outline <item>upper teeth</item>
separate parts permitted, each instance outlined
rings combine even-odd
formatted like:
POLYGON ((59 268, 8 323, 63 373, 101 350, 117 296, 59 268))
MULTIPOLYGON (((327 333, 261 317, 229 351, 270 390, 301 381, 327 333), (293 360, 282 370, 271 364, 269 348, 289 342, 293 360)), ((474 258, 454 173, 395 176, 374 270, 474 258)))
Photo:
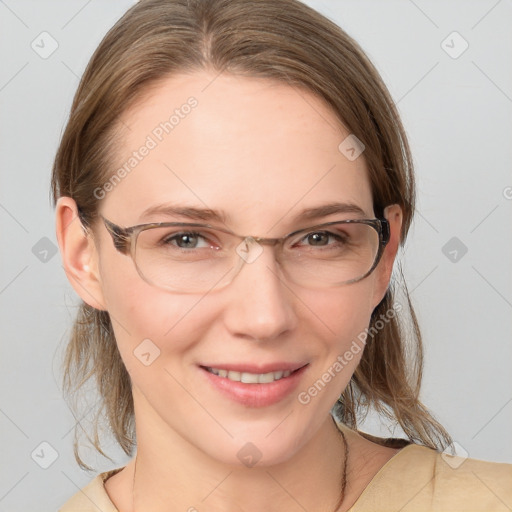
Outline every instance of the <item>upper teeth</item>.
POLYGON ((207 370, 216 375, 227 378, 233 381, 245 383, 270 383, 285 377, 287 377, 292 373, 291 370, 270 372, 263 374, 255 374, 244 372, 230 371, 223 369, 214 368, 208 367, 207 370))

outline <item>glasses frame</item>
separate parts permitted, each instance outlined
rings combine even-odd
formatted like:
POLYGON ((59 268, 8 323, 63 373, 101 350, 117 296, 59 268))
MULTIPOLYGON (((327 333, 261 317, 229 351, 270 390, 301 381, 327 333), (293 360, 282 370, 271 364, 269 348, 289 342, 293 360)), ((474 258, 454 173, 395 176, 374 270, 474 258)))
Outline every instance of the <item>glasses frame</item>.
MULTIPOLYGON (((383 217, 371 219, 352 219, 323 223, 296 230, 282 237, 278 238, 254 237, 250 235, 242 236, 227 229, 207 224, 195 223, 171 222, 145 223, 129 227, 121 227, 100 215, 108 232, 111 236, 115 247, 120 253, 130 256, 140 277, 149 284, 158 288, 172 291, 171 288, 156 284, 143 275, 136 262, 135 253, 138 235, 143 231, 158 228, 172 227, 195 228, 204 228, 219 231, 233 236, 239 239, 240 243, 247 240, 254 241, 260 244, 274 247, 278 245, 283 246, 286 240, 303 232, 309 232, 322 229, 332 225, 356 223, 368 225, 375 229, 379 236, 379 247, 373 265, 364 275, 339 284, 340 286, 357 282, 365 278, 373 272, 379 263, 390 238, 390 229, 389 222, 383 217)), ((225 286, 231 283, 241 270, 244 263, 240 263, 232 278, 225 286)))

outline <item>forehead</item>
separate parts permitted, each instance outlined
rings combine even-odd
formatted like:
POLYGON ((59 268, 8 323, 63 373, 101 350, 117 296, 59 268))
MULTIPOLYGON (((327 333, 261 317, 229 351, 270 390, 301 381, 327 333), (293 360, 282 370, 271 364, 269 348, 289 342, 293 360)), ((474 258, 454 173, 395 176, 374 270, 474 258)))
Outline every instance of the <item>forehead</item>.
POLYGON ((350 202, 358 205, 371 217, 373 212, 370 189, 363 155, 351 162, 338 147, 349 134, 331 109, 319 98, 307 91, 265 79, 204 72, 175 75, 152 86, 136 104, 123 115, 119 124, 121 142, 116 155, 116 167, 110 171, 123 177, 114 180, 101 206, 103 213, 117 212, 116 220, 128 224, 138 222, 142 213, 153 206, 167 203, 226 211, 233 229, 241 226, 263 232, 278 221, 285 224, 304 209, 332 202, 350 202))

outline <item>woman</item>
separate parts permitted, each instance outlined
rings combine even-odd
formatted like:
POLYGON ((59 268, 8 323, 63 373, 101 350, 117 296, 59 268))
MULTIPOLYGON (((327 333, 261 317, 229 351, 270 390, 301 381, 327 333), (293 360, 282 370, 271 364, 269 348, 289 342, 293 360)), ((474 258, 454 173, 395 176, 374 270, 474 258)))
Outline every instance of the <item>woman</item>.
MULTIPOLYGON (((354 41, 332 22, 295 0, 249 2, 238 0, 148 0, 133 6, 102 40, 83 77, 54 163, 53 190, 57 211, 57 234, 66 274, 83 302, 67 351, 65 386, 72 393, 91 377, 95 378, 111 432, 128 455, 136 454, 126 466, 99 475, 64 505, 61 511, 262 510, 500 510, 512 501, 509 483, 512 466, 440 455, 452 439, 418 400, 421 377, 421 337, 409 299, 397 299, 391 278, 397 248, 404 243, 414 212, 414 179, 407 139, 391 99, 377 72, 354 41), (357 431, 357 420, 369 406, 394 419, 409 439, 379 439, 357 431), (401 317, 409 309, 414 338, 406 337, 401 317), (415 360, 405 357, 414 342, 415 360)), ((96 431, 94 445, 103 454, 96 431)), ((74 445, 78 464, 86 467, 74 445)))

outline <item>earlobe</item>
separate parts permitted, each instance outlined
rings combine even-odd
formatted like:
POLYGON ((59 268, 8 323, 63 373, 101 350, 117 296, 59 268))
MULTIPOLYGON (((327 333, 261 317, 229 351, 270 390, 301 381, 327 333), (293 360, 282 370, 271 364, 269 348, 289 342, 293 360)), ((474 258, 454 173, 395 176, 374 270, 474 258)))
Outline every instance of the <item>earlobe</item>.
POLYGON ((71 285, 82 300, 92 307, 99 310, 106 310, 102 291, 97 262, 97 250, 91 233, 85 229, 79 217, 76 203, 71 197, 60 197, 57 203, 56 210, 56 233, 64 269, 71 285))

